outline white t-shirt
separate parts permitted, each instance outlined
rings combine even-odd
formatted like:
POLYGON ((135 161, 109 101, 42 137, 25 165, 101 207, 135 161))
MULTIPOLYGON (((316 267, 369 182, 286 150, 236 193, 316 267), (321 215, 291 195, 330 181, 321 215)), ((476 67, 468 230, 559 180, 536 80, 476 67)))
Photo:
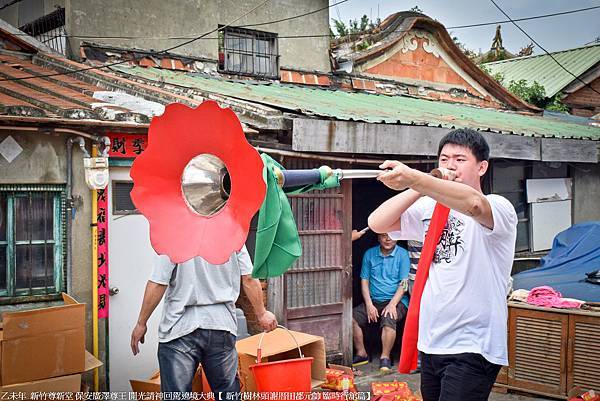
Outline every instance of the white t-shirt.
MULTIPOLYGON (((430 354, 478 353, 494 364, 508 365, 507 348, 507 310, 506 291, 513 261, 516 237, 517 216, 513 206, 508 200, 498 195, 486 195, 492 210, 494 225, 493 230, 486 228, 470 217, 452 210, 437 247, 422 297, 420 310, 418 350, 430 354)), ((423 197, 413 204, 401 217, 401 230, 389 233, 392 239, 424 241, 436 202, 428 197, 423 197)))

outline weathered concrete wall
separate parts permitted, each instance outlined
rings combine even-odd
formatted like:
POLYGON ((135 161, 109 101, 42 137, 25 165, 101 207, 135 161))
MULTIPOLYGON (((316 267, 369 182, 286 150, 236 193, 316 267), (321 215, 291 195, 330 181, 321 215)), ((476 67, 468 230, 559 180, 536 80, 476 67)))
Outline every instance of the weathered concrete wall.
MULTIPOLYGON (((66 184, 66 142, 69 136, 61 135, 47 135, 35 133, 22 133, 1 130, 0 135, 0 143, 10 134, 24 150, 9 164, 5 158, 0 156, 0 184, 66 184)), ((73 148, 73 194, 76 209, 72 229, 72 290, 70 294, 82 303, 86 303, 86 346, 88 350, 92 350, 92 290, 91 231, 90 227, 91 219, 91 192, 85 184, 83 164, 83 154, 77 144, 73 148)), ((47 306, 49 303, 28 303, 8 306, 0 306, 0 313, 7 310, 29 309, 47 306)), ((89 152, 90 141, 86 140, 89 152)))
MULTIPOLYGON (((72 36, 133 36, 137 39, 88 39, 88 41, 121 47, 133 47, 148 50, 162 50, 183 43, 185 39, 163 39, 171 37, 196 37, 231 22, 260 4, 263 0, 236 1, 232 0, 182 0, 175 3, 161 0, 113 0, 108 7, 105 2, 84 0, 66 0, 66 30, 72 36)), ((328 53, 329 45, 329 37, 314 37, 310 38, 279 38, 280 66, 329 72, 330 68, 328 53)), ((232 26, 260 23, 286 18, 329 6, 326 0, 278 0, 266 4, 258 8, 246 17, 234 22, 232 26)), ((247 28, 276 33, 280 36, 301 35, 329 35, 329 9, 317 13, 288 21, 247 28)), ((204 38, 172 51, 175 53, 217 60, 218 54, 217 33, 213 33, 204 38)), ((71 47, 77 55, 80 40, 75 38, 71 40, 71 47)))
POLYGON ((574 189, 573 194, 574 198, 573 203, 573 224, 585 221, 596 220, 600 220, 600 209, 599 205, 600 195, 600 164, 587 164, 579 163, 573 165, 573 183, 574 189))

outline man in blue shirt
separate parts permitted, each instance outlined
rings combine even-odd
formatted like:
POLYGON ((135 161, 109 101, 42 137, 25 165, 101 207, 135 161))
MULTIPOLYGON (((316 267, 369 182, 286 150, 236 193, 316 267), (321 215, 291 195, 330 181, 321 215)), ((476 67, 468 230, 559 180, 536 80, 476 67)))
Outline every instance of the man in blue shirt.
POLYGON ((368 356, 364 345, 363 328, 371 322, 378 323, 382 330, 381 338, 382 342, 382 350, 380 358, 380 370, 386 371, 391 369, 390 353, 396 337, 396 324, 406 316, 408 307, 407 282, 410 265, 408 251, 396 245, 396 241, 391 239, 387 234, 378 234, 379 245, 369 249, 364 254, 360 277, 361 277, 361 289, 364 302, 353 309, 353 340, 356 353, 353 359, 353 367, 368 363, 368 356))

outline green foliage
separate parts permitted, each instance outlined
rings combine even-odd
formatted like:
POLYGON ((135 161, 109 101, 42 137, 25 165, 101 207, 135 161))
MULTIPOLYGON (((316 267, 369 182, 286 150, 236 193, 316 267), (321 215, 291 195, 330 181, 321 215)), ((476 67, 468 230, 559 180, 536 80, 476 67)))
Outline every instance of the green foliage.
POLYGON ((362 41, 356 45, 356 48, 361 51, 367 49, 370 45, 369 41, 365 40, 362 41))
POLYGON ((363 32, 364 31, 368 28, 370 21, 369 17, 367 15, 363 15, 361 18, 360 23, 359 32, 363 32))
POLYGON ((522 79, 518 81, 511 80, 508 85, 507 89, 512 93, 523 100, 529 103, 539 107, 544 108, 546 104, 545 88, 536 81, 529 85, 528 80, 522 79))
POLYGON ((561 93, 556 94, 556 95, 549 99, 547 104, 545 108, 547 110, 559 112, 564 113, 568 113, 569 111, 569 107, 565 105, 562 101, 562 97, 563 97, 561 93))
MULTIPOLYGON (((569 107, 562 102, 563 95, 560 92, 551 98, 546 98, 545 88, 536 81, 530 84, 525 79, 517 81, 511 80, 508 84, 507 88, 510 92, 523 100, 540 108, 563 113, 569 113, 569 107)), ((486 66, 480 63, 479 68, 499 83, 504 86, 505 78, 503 74, 499 73, 492 74, 491 70, 486 66)))
MULTIPOLYGON (((452 39, 459 49, 468 57, 472 60, 476 58, 478 56, 476 52, 472 50, 467 48, 465 44, 461 42, 457 36, 452 36, 452 38, 452 39)), ((448 33, 452 35, 452 31, 448 33)))
POLYGON ((381 24, 381 20, 382 19, 378 18, 374 21, 370 21, 369 24, 369 29, 372 30, 377 27, 381 24))
POLYGON ((381 21, 378 17, 375 21, 371 21, 367 15, 363 15, 360 20, 356 19, 351 19, 347 25, 342 21, 336 19, 332 19, 336 33, 336 37, 344 37, 350 35, 356 35, 365 32, 370 29, 374 29, 376 27, 380 25, 381 21))
POLYGON ((504 81, 505 77, 502 73, 497 73, 493 74, 489 68, 483 64, 479 64, 478 67, 484 72, 495 80, 502 85, 504 85, 504 81))
POLYGON ((336 30, 337 36, 340 37, 348 36, 348 29, 344 22, 341 21, 336 19, 332 19, 333 22, 336 30))

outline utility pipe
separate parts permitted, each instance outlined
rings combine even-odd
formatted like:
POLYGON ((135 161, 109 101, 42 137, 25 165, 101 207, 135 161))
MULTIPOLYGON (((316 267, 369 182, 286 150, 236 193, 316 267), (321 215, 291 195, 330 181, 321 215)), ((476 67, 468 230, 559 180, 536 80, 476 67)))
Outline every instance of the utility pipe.
MULTIPOLYGON (((98 321, 98 259, 97 216, 97 190, 91 190, 92 206, 91 226, 92 230, 92 307, 93 355, 99 360, 98 321)), ((99 392, 99 373, 97 367, 94 371, 94 391, 99 392)), ((96 146, 92 145, 92 156, 96 158, 97 152, 96 146)))
POLYGON ((50 128, 46 129, 42 128, 27 127, 17 126, 4 125, 0 125, 0 129, 4 130, 19 131, 24 131, 42 133, 44 134, 55 133, 72 134, 89 139, 96 142, 102 142, 101 137, 81 131, 72 129, 62 128, 50 128))

